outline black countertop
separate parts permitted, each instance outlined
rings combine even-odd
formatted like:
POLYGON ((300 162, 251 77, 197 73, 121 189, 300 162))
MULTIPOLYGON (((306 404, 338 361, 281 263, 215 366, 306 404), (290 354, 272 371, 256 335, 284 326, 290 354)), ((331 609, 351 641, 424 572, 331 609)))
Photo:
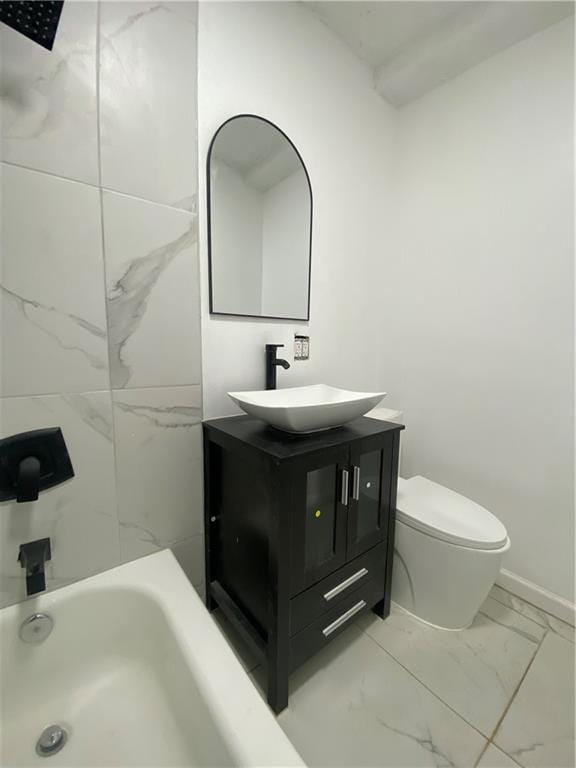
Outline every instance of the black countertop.
POLYGON ((209 420, 203 423, 205 430, 217 438, 217 434, 240 441, 246 445, 277 460, 284 460, 301 456, 306 454, 388 432, 404 430, 404 426, 396 423, 361 417, 343 426, 319 432, 304 434, 294 434, 275 429, 264 422, 251 416, 243 415, 209 420))

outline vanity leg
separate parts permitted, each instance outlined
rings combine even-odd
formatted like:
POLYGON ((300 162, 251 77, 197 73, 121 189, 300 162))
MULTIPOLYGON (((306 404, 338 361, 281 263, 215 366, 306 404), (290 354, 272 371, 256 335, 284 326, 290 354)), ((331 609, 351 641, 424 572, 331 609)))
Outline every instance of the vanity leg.
POLYGON ((386 599, 384 598, 376 603, 372 609, 374 613, 382 619, 385 619, 390 613, 389 600, 388 602, 388 606, 386 606, 386 599))
POLYGON ((400 432, 395 432, 393 436, 393 441, 391 463, 391 471, 392 481, 389 500, 389 514, 387 536, 386 561, 384 592, 384 598, 374 606, 373 612, 381 618, 384 619, 388 617, 390 613, 391 592, 393 569, 396 514, 398 469, 399 464, 400 432))
POLYGON ((288 542, 290 538, 290 478, 281 474, 277 468, 271 471, 269 483, 275 491, 270 511, 269 555, 268 560, 269 572, 268 597, 267 692, 267 701, 276 715, 288 706, 289 651, 289 574, 290 566, 288 542))
POLYGON ((276 715, 282 712, 288 706, 288 669, 283 659, 277 659, 268 663, 267 678, 267 700, 270 707, 276 715))

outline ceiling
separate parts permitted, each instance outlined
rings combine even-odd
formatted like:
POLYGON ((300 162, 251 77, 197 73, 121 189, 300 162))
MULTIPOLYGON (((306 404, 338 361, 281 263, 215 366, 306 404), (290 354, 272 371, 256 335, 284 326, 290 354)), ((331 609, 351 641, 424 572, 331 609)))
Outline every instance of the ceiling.
POLYGON ((569 1, 493 0, 488 2, 428 0, 381 0, 376 2, 320 0, 304 0, 304 4, 349 46, 373 71, 375 87, 386 100, 395 106, 404 105, 502 50, 574 13, 574 3, 569 1))
POLYGON ((278 129, 264 120, 251 116, 242 116, 227 122, 219 130, 211 151, 212 156, 234 170, 249 184, 260 192, 264 192, 303 168, 300 159, 293 147, 278 129))

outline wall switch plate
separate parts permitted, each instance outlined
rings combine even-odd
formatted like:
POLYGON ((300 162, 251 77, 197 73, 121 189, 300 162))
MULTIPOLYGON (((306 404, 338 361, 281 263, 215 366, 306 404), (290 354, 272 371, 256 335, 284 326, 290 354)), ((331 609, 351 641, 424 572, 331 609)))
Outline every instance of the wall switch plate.
POLYGON ((308 336, 298 335, 300 334, 295 334, 294 341, 294 360, 309 360, 309 351, 310 341, 308 336))

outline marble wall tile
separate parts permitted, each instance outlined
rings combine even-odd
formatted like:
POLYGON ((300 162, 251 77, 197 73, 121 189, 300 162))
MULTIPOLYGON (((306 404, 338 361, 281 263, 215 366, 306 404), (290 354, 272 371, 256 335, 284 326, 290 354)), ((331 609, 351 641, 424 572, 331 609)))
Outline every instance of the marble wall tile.
POLYGON ((1 157, 8 162, 93 184, 98 184, 96 77, 97 2, 65 2, 53 50, 48 51, 5 25, 0 26, 0 68, 2 73, 0 89, 1 129, 1 157))
MULTIPOLYGON (((453 768, 469 768, 475 764, 483 749, 486 741, 482 736, 431 693, 365 634, 353 626, 293 673, 290 680, 290 705, 278 717, 278 721, 308 766, 389 766, 409 768, 424 766, 449 766, 453 768)), ((251 674, 260 687, 265 677, 259 667, 251 674)))
POLYGON ((2 168, 2 271, 1 275, 3 360, 0 390, 3 395, 22 395, 101 390, 109 387, 99 193, 97 189, 85 185, 5 164, 2 168))
POLYGON ((471 627, 459 632, 450 632, 427 625, 394 605, 389 618, 384 622, 368 613, 357 622, 374 640, 468 722, 489 737, 492 733, 537 649, 545 630, 492 600, 493 604, 485 607, 486 612, 477 615, 471 627))
POLYGON ((495 743, 522 766, 538 768, 545 766, 557 768, 572 768, 575 764, 575 671, 574 644, 552 632, 548 632, 522 684, 494 738, 495 743))
POLYGON ((105 193, 103 199, 107 300, 111 377, 113 388, 198 384, 201 378, 200 363, 199 290, 197 248, 197 215, 114 193, 105 193))
POLYGON ((196 6, 195 2, 102 2, 65 2, 54 51, 49 52, 7 27, 0 28, 2 74, 0 83, 2 178, 0 293, 0 436, 53 424, 63 426, 77 473, 75 479, 43 494, 35 505, 3 504, 0 513, 0 606, 25 598, 23 571, 16 561, 19 544, 49 534, 53 539, 53 562, 47 567, 50 590, 169 545, 193 584, 202 592, 204 579, 202 495, 200 321, 197 245, 196 6), (101 121, 98 126, 98 58, 101 62, 101 121))
MULTIPOLYGON (((202 463, 200 386, 115 391, 113 395, 116 441, 117 482, 122 560, 127 561, 201 535, 203 530, 202 499, 202 463)), ((197 541, 196 550, 201 558, 202 548, 197 541)), ((194 566, 189 563, 187 571, 194 566)))
POLYGON ((48 588, 54 588, 115 566, 120 563, 115 491, 115 477, 111 397, 109 391, 84 394, 54 395, 41 397, 3 398, 0 402, 0 432, 2 436, 44 427, 61 426, 75 472, 75 478, 42 493, 35 503, 0 502, 0 549, 1 553, 0 586, 4 605, 25 599, 25 575, 17 560, 20 544, 47 536, 51 538, 52 559, 48 566, 48 588))
POLYGON ((195 207, 197 186, 196 145, 196 3, 186 1, 180 2, 103 2, 101 8, 101 49, 100 96, 102 185, 106 188, 193 211, 195 207))

